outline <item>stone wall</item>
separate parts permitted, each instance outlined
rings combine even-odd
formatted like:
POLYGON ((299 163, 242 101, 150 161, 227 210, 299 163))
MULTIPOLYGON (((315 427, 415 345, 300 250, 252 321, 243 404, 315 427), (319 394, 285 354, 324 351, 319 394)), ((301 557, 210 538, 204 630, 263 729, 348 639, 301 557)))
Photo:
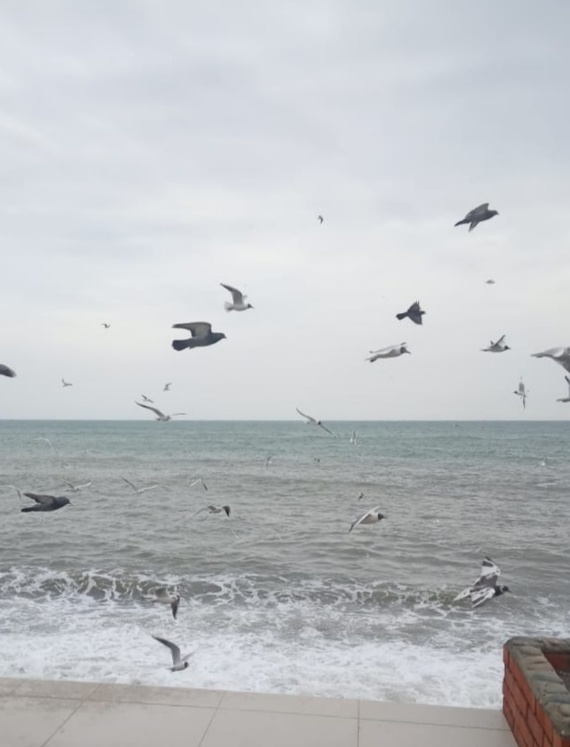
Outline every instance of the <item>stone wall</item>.
POLYGON ((564 670, 570 663, 570 639, 534 638, 517 637, 509 640, 504 647, 503 712, 519 747, 570 747, 570 692, 555 669, 564 670))

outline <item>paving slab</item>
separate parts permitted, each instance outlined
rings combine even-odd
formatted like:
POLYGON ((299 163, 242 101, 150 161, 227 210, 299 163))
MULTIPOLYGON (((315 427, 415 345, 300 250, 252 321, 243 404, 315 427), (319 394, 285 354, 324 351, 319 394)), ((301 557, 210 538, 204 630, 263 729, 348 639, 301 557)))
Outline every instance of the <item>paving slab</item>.
POLYGON ((223 691, 200 689, 121 685, 104 683, 99 685, 89 696, 87 700, 105 702, 118 702, 161 705, 161 704, 210 708, 217 708, 222 699, 223 691))
POLYGON ((215 709, 182 707, 131 703, 89 702, 84 703, 52 738, 46 743, 44 747, 156 747, 163 744, 169 747, 199 747, 202 739, 215 713, 215 709))
POLYGON ((24 696, 78 700, 83 700, 87 698, 99 687, 99 683, 70 681, 20 680, 13 694, 19 696, 26 695, 24 696))
POLYGON ((360 700, 360 719, 366 719, 392 721, 463 727, 508 730, 508 725, 500 710, 426 705, 360 700))
POLYGON ((359 726, 359 747, 419 747, 470 747, 518 747, 510 731, 494 729, 468 728, 464 727, 389 721, 361 720, 359 726))
POLYGON ((279 713, 287 713, 354 718, 358 718, 358 701, 353 699, 324 698, 307 696, 234 692, 225 692, 220 703, 220 709, 267 711, 279 713))
POLYGON ((53 699, 7 696, 2 696, 0 700, 0 744, 4 747, 41 747, 71 715, 81 705, 76 700, 57 700, 53 699))
POLYGON ((27 680, 20 679, 16 678, 0 678, 0 696, 9 695, 20 685, 27 680))

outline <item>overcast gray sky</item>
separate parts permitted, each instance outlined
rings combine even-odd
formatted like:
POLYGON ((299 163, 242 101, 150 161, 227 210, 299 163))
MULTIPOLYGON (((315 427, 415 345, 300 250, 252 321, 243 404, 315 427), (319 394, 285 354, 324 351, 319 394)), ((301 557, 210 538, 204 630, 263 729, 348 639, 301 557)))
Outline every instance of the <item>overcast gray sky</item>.
POLYGON ((0 8, 0 236, 2 246, 0 361, 16 369, 18 378, 0 380, 0 418, 149 418, 132 403, 143 391, 167 412, 184 410, 194 419, 293 419, 296 406, 323 419, 569 419, 570 406, 554 402, 567 393, 563 368, 529 354, 554 346, 570 345, 569 112, 568 93, 570 5, 559 0, 428 0, 148 1, 4 0, 0 8), (208 320, 228 337, 213 347, 177 353, 170 347, 173 322, 208 320), (487 201, 501 214, 471 232, 452 225, 474 206, 487 201), (255 310, 226 314, 221 281, 244 289, 255 310), (369 350, 407 341, 412 355, 366 364, 369 350), (423 328, 394 318, 418 298, 426 311, 423 328), (496 356, 479 351, 504 332, 513 350, 496 356), (522 374, 530 393, 526 413, 513 393, 522 374), (166 381, 174 382, 170 394, 160 393, 166 381), (62 375, 75 386, 62 390, 62 375))

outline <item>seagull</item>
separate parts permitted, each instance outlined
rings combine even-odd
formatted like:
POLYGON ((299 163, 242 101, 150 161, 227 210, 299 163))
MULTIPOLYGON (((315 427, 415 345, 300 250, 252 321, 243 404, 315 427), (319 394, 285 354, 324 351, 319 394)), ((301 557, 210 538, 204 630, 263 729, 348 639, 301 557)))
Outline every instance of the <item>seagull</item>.
POLYGON ((69 387, 74 385, 73 384, 69 382, 66 382, 63 377, 62 380, 61 378, 63 388, 69 387))
POLYGON ((172 656, 173 666, 169 668, 171 672, 182 671, 190 665, 187 660, 193 654, 188 654, 181 658, 180 648, 171 642, 163 638, 152 635, 153 638, 170 649, 172 656))
POLYGON ((359 495, 357 500, 361 500, 365 495, 364 492, 360 492, 360 495, 359 495))
POLYGON ((322 224, 324 221, 324 219, 322 215, 318 215, 318 219, 320 224, 322 224))
POLYGON ((267 470, 271 462, 273 457, 272 456, 268 456, 265 461, 265 469, 267 470))
POLYGON ((378 506, 368 510, 352 523, 348 532, 349 533, 356 527, 362 524, 370 524, 380 522, 383 518, 387 518, 380 511, 380 507, 378 506))
POLYGON ((131 487, 135 494, 139 495, 145 492, 149 491, 158 487, 158 484, 152 484, 148 486, 145 486, 138 488, 130 481, 123 477, 121 479, 127 484, 131 487))
POLYGON ((187 414, 182 412, 180 413, 174 413, 170 415, 166 415, 156 408, 135 401, 135 404, 146 409, 153 411, 157 415, 156 420, 164 422, 169 421, 174 417, 179 416, 185 415, 187 414))
POLYGON ((171 382, 165 384, 164 387, 163 391, 170 391, 170 388, 172 384, 171 382))
POLYGON ((192 337, 184 340, 173 340, 172 347, 178 351, 188 348, 203 347, 213 345, 222 339, 226 339, 225 333, 212 332, 211 324, 206 322, 190 322, 188 323, 180 323, 172 325, 173 328, 190 330, 192 337))
POLYGON ((82 489, 88 487, 92 484, 92 481, 87 482, 82 484, 79 484, 75 485, 70 482, 64 480, 64 484, 67 485, 72 492, 78 492, 82 489))
POLYGON ((509 586, 497 586, 497 580, 501 572, 497 565, 487 556, 482 562, 481 574, 474 584, 461 592, 454 598, 454 602, 470 597, 473 607, 479 606, 488 600, 510 591, 509 586))
POLYGON ((168 592, 166 588, 159 588, 156 593, 156 597, 155 601, 160 603, 169 604, 171 608, 173 617, 176 619, 179 605, 180 601, 180 594, 172 594, 168 592))
POLYGON ((243 295, 241 291, 231 286, 221 283, 220 285, 231 293, 232 297, 232 303, 226 302, 224 304, 224 309, 228 312, 232 310, 243 311, 254 307, 250 304, 245 302, 247 296, 243 295))
POLYGON ((406 353, 411 354, 407 347, 407 343, 404 342, 398 345, 395 345, 374 351, 370 351, 371 355, 365 359, 366 361, 373 362, 379 359, 385 359, 398 357, 406 353))
POLYGON ((59 497, 37 494, 29 492, 24 492, 24 496, 28 497, 36 502, 35 505, 26 507, 21 509, 21 512, 48 512, 57 510, 71 503, 67 497, 59 497))
POLYGON ((490 346, 481 351, 486 352, 499 353, 504 352, 507 350, 511 350, 509 346, 505 344, 505 339, 506 335, 502 335, 496 342, 490 341, 490 346))
POLYGON ((146 395, 142 394, 141 396, 144 402, 148 402, 149 403, 154 404, 154 401, 147 397, 146 395))
POLYGON ((190 487, 193 487, 194 485, 201 484, 204 490, 208 492, 208 487, 202 477, 198 477, 198 478, 194 480, 190 483, 190 487))
POLYGON ((492 285, 496 284, 494 283, 496 282, 492 279, 489 279, 485 281, 485 284, 492 285))
POLYGON ((353 430, 352 434, 349 440, 350 443, 354 445, 358 444, 357 443, 357 431, 355 430, 353 430))
POLYGON ((210 505, 199 510, 192 516, 195 516, 203 511, 207 511, 212 514, 217 514, 225 512, 228 518, 230 517, 230 510, 231 510, 229 505, 219 506, 210 505))
POLYGON ((514 394, 521 397, 522 402, 523 406, 523 409, 526 409, 526 402, 527 392, 523 380, 521 379, 518 386, 518 389, 514 391, 514 394))
POLYGON ((566 371, 570 373, 570 347, 556 347, 530 356, 539 358, 546 357, 550 358, 563 367, 566 371))
POLYGON ((102 325, 105 329, 109 329, 111 325, 108 323, 102 323, 102 325))
POLYGON ((16 377, 16 373, 10 368, 4 364, 0 364, 0 375, 1 375, 12 378, 16 377))
POLYGON ((305 414, 296 407, 296 411, 303 417, 307 419, 306 425, 312 425, 320 427, 324 430, 331 435, 335 435, 319 420, 317 420, 310 416, 305 414))
POLYGON ((464 219, 460 220, 454 225, 457 226, 465 224, 469 224, 469 232, 473 230, 480 222, 488 220, 492 218, 496 215, 498 215, 498 211, 493 210, 489 210, 489 203, 484 203, 468 212, 464 219))
POLYGON ((418 325, 422 325, 422 316, 426 313, 422 310, 421 310, 419 301, 416 301, 410 306, 406 312, 396 314, 396 318, 399 320, 402 320, 407 317, 413 322, 418 325))
POLYGON ((555 401, 560 402, 570 402, 570 377, 566 376, 565 375, 565 380, 567 383, 569 388, 569 392, 568 396, 564 398, 560 398, 555 401))

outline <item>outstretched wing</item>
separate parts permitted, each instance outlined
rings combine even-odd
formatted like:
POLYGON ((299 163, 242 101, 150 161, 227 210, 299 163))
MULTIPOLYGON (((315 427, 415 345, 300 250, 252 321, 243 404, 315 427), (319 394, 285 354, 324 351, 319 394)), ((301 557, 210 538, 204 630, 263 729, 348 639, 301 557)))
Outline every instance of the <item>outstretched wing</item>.
POLYGON ((331 435, 334 435, 333 432, 322 423, 320 423, 319 426, 320 427, 324 430, 331 435))
POLYGON ((222 283, 219 284, 231 293, 233 302, 234 304, 239 305, 244 302, 244 297, 241 291, 229 285, 222 283))
POLYGON ((505 339, 506 334, 504 334, 494 343, 492 343, 492 345, 497 346, 499 346, 503 344, 505 339))
POLYGON ((484 203, 469 211, 465 217, 465 220, 470 219, 476 218, 488 211, 489 203, 484 203))
POLYGON ((372 510, 368 510, 352 523, 348 532, 349 533, 356 527, 361 524, 363 520, 369 516, 372 510))
POLYGON ((473 589, 470 594, 471 601, 473 607, 477 607, 487 601, 491 599, 495 596, 495 587, 484 587, 477 589, 473 589))
POLYGON ((130 481, 126 478, 122 477, 120 478, 127 484, 136 492, 137 492, 138 488, 130 481))
POLYGON ((498 566, 487 556, 482 560, 481 572, 479 577, 471 589, 478 589, 484 587, 495 587, 498 577, 501 572, 498 566))
POLYGON ((420 305, 419 301, 415 301, 409 308, 407 313, 416 313, 420 311, 420 305))
POLYGON ((158 417, 165 417, 165 416, 159 409, 146 404, 141 403, 134 401, 136 402, 134 403, 143 408, 150 410, 155 413, 158 417))
POLYGON ((229 505, 226 505, 222 506, 223 511, 224 511, 229 519, 230 516, 230 507, 229 505))
POLYGON ((316 424, 316 420, 312 417, 302 412, 297 408, 296 407, 296 411, 303 417, 306 418, 309 422, 314 423, 316 424))
POLYGON ((180 323, 172 325, 174 329, 175 328, 185 329, 191 332, 192 337, 206 337, 211 334, 212 328, 210 323, 204 322, 190 322, 188 323, 180 323))
POLYGON ((161 643, 170 649, 172 656, 173 661, 173 665, 175 666, 181 663, 181 659, 180 650, 178 646, 171 642, 167 640, 157 636, 152 635, 153 638, 161 643))
POLYGON ((468 587, 454 597, 453 602, 455 602, 460 601, 469 597, 472 592, 472 587, 468 587))
POLYGON ((567 383, 569 387, 569 393, 570 391, 570 378, 568 376, 564 376, 565 380, 567 383))
POLYGON ((54 501, 54 497, 49 495, 45 495, 28 492, 24 492, 23 495, 33 500, 37 503, 43 505, 50 505, 54 501))
POLYGON ((6 376, 9 377, 15 377, 16 373, 10 368, 6 365, 0 364, 0 375, 6 376))

